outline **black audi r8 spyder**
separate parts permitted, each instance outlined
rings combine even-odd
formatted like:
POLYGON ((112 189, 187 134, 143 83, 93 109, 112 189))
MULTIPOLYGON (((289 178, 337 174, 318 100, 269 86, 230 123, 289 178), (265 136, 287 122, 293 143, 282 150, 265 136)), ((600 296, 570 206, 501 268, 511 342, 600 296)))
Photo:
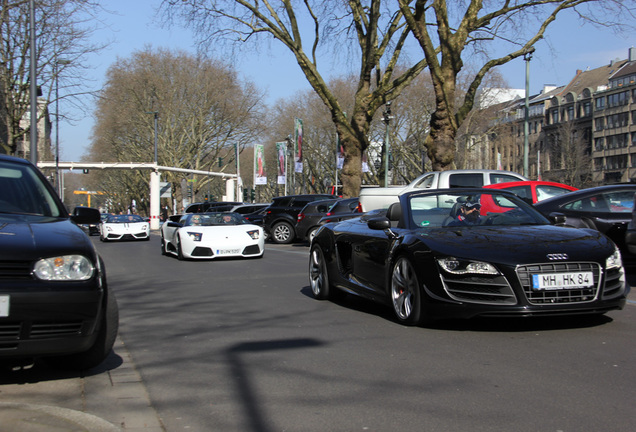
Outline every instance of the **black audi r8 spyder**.
POLYGON ((101 363, 109 354, 116 338, 118 327, 118 306, 114 295, 108 287, 103 263, 90 239, 78 225, 98 223, 101 215, 97 209, 81 207, 71 217, 47 180, 34 165, 23 159, 0 154, 0 364, 15 366, 30 364, 33 358, 43 357, 51 364, 65 368, 88 369, 101 363))
POLYGON ((405 193, 387 210, 386 217, 366 216, 324 225, 317 233, 310 248, 309 281, 313 295, 318 299, 326 299, 344 291, 392 306, 398 321, 408 325, 420 324, 431 319, 451 318, 537 316, 581 314, 600 314, 624 308, 628 291, 620 251, 608 237, 593 229, 560 227, 556 216, 553 224, 531 206, 510 192, 491 189, 446 189, 424 192, 405 193))

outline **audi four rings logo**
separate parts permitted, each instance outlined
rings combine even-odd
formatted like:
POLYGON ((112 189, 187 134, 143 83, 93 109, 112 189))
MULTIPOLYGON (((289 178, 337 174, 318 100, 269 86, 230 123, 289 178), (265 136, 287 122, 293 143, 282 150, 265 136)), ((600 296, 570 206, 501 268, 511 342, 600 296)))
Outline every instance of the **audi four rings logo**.
POLYGON ((568 255, 564 253, 559 253, 555 254, 547 254, 547 259, 550 260, 564 260, 568 259, 568 255))

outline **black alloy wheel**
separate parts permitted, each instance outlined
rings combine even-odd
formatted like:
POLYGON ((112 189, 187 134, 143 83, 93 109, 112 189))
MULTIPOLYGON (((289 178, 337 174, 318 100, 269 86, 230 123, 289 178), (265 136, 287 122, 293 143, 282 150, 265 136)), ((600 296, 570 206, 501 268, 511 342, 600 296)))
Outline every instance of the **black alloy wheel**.
POLYGON ((316 299, 323 300, 330 297, 330 290, 329 279, 324 254, 322 248, 317 245, 311 247, 309 263, 309 280, 312 293, 316 299))
POLYGON ((418 278, 415 269, 410 261, 405 257, 399 257, 393 267, 391 278, 390 294, 395 315, 399 322, 406 325, 415 325, 420 324, 421 318, 421 295, 418 278))

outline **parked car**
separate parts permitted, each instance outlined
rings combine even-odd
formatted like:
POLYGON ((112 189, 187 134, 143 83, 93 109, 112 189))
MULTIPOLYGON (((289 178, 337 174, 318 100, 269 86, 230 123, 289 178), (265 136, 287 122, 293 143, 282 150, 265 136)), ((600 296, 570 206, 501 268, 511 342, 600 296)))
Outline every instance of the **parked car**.
POLYGON ((307 204, 316 201, 328 199, 333 199, 333 195, 323 194, 312 194, 308 195, 292 195, 276 197, 267 209, 264 219, 264 228, 267 233, 269 238, 275 243, 286 244, 293 242, 296 237, 295 227, 298 214, 307 204))
MULTIPOLYGON (((100 231, 100 227, 101 219, 100 222, 96 222, 84 224, 79 224, 80 228, 81 228, 90 236, 94 235, 99 235, 100 231)), ((80 210, 77 210, 84 206, 79 206, 74 209, 73 214, 75 215, 80 210)))
POLYGON ((358 197, 354 198, 330 200, 321 201, 309 204, 298 214, 296 228, 297 238, 301 240, 306 240, 310 243, 318 229, 321 225, 321 221, 325 218, 333 217, 334 219, 345 214, 354 214, 359 216, 358 207, 358 197))
POLYGON ((626 232, 625 239, 626 247, 629 253, 636 256, 636 199, 635 204, 632 210, 630 223, 629 221, 626 232))
POLYGON ((335 199, 331 199, 323 200, 307 204, 298 214, 295 227, 296 237, 299 241, 303 241, 307 240, 310 242, 318 227, 317 223, 335 204, 339 198, 335 199))
POLYGON ((250 257, 261 258, 264 253, 264 237, 262 227, 250 224, 238 213, 217 212, 213 213, 187 213, 181 216, 177 222, 170 218, 161 228, 161 251, 163 255, 172 254, 181 260, 186 259, 211 259, 235 257, 250 257))
POLYGON ((486 188, 499 189, 507 190, 514 193, 531 204, 533 204, 551 197, 557 196, 579 189, 565 184, 556 182, 544 181, 521 181, 519 182, 507 182, 488 185, 483 186, 486 188))
POLYGON ((487 317, 511 317, 577 315, 595 315, 624 308, 630 287, 626 285, 621 256, 616 246, 609 238, 597 231, 556 226, 530 205, 512 193, 490 189, 469 189, 459 188, 405 193, 388 209, 386 217, 361 217, 326 225, 318 231, 311 245, 309 263, 309 283, 313 296, 318 299, 326 299, 343 292, 360 296, 392 307, 397 320, 402 324, 415 325, 431 319, 487 317), (459 207, 464 215, 473 212, 469 223, 461 224, 461 219, 452 213, 459 207), (488 213, 491 207, 504 207, 509 209, 502 213, 488 213))
POLYGON ((124 240, 144 240, 148 241, 150 238, 150 224, 147 219, 135 214, 123 214, 121 215, 111 215, 99 225, 100 240, 103 242, 107 241, 124 240))
MULTIPOLYGON (((244 214, 243 217, 249 222, 260 226, 264 226, 264 219, 266 214, 269 207, 269 205, 267 205, 267 206, 263 208, 252 213, 244 214)), ((264 234, 267 234, 266 230, 264 234)))
POLYGON ((545 215, 549 215, 553 213, 560 213, 566 216, 564 225, 572 227, 587 227, 595 229, 605 234, 614 241, 625 254, 630 254, 625 242, 627 226, 632 219, 632 211, 634 203, 634 193, 636 193, 636 184, 616 184, 602 186, 575 191, 536 203, 534 207, 545 215))
POLYGON ((246 215, 256 213, 270 205, 269 203, 247 203, 243 204, 235 205, 228 211, 238 213, 242 215, 246 215))
POLYGON ((418 177, 406 186, 376 187, 365 187, 361 189, 359 198, 360 212, 367 212, 374 209, 387 208, 393 203, 398 201, 398 196, 403 193, 413 191, 431 189, 439 189, 461 187, 481 187, 485 185, 501 183, 513 181, 527 181, 528 179, 517 173, 508 171, 479 169, 467 169, 465 170, 453 170, 429 172, 425 173, 418 177))
POLYGON ((193 203, 189 205, 185 208, 185 213, 198 213, 212 211, 229 211, 235 206, 243 204, 242 202, 233 202, 235 201, 227 202, 222 202, 213 201, 209 202, 205 202, 193 203))
POLYGON ((47 180, 34 165, 23 159, 0 155, 0 232, 1 236, 0 261, 0 362, 18 365, 29 363, 32 358, 39 357, 54 365, 66 368, 87 369, 97 366, 108 356, 115 341, 118 329, 118 308, 115 296, 108 286, 103 262, 90 239, 77 224, 97 224, 100 219, 99 210, 86 207, 77 207, 71 217, 47 180))

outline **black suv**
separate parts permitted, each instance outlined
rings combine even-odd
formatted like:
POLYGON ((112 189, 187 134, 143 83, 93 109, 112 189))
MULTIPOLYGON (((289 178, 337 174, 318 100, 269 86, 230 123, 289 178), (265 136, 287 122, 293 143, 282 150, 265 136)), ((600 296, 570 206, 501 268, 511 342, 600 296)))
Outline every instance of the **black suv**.
POLYGON ((295 227, 298 213, 308 204, 315 201, 329 199, 333 199, 334 195, 322 194, 315 194, 313 195, 293 195, 277 197, 273 199, 272 203, 268 208, 264 220, 264 228, 270 238, 274 243, 287 244, 295 240, 296 236, 295 227))

